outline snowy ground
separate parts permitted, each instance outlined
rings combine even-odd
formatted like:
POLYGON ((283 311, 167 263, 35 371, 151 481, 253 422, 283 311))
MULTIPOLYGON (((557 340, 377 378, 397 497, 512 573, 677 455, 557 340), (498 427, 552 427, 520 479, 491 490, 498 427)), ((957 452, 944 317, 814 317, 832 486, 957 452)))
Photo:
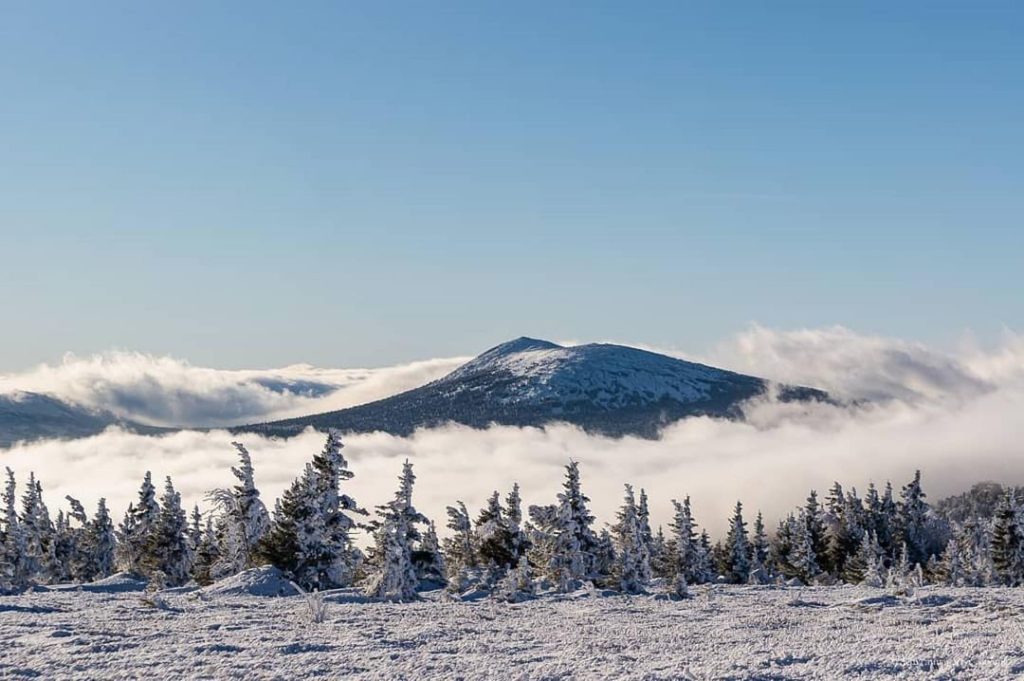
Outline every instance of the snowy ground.
POLYGON ((215 590, 163 592, 166 609, 145 604, 136 584, 113 581, 101 587, 57 587, 0 599, 0 678, 313 678, 486 678, 813 679, 832 678, 1008 679, 1024 677, 1024 590, 923 588, 909 598, 860 587, 791 588, 718 586, 695 589, 693 599, 680 602, 650 597, 601 596, 590 591, 511 605, 489 601, 447 602, 438 593, 415 605, 354 602, 350 593, 330 593, 324 622, 311 623, 304 598, 237 595, 215 590))

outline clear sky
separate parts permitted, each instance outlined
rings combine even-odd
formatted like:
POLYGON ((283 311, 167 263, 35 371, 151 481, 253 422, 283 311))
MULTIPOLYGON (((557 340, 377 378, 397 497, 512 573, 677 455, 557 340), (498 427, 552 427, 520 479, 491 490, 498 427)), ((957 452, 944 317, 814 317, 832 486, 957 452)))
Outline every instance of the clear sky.
POLYGON ((699 350, 753 322, 785 328, 841 323, 857 330, 948 344, 968 328, 984 337, 1024 326, 1024 3, 949 2, 382 3, 30 2, 0 4, 0 371, 111 347, 165 353, 220 367, 280 365, 297 362, 351 367, 470 353, 516 335, 643 342, 699 350))

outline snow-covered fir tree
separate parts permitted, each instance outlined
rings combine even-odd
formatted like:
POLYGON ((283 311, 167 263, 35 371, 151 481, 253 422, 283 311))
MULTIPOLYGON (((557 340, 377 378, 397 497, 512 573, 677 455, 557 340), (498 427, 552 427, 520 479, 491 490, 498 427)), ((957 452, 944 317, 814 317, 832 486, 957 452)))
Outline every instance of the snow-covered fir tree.
POLYGON ((668 577, 674 582, 676 590, 685 593, 685 585, 705 581, 699 576, 701 547, 691 509, 690 499, 687 495, 682 503, 673 499, 674 514, 670 527, 671 536, 668 542, 666 551, 671 557, 668 577))
POLYGON ((175 489, 169 475, 165 482, 164 494, 161 496, 159 513, 156 524, 148 536, 148 541, 142 551, 139 561, 139 568, 143 574, 158 582, 162 581, 164 586, 172 587, 185 584, 189 580, 192 563, 192 556, 187 535, 187 518, 181 503, 180 495, 175 489))
POLYGON ((597 542, 593 551, 594 559, 594 569, 593 574, 598 576, 598 580, 603 580, 603 576, 609 576, 614 574, 617 557, 614 539, 607 527, 601 529, 597 536, 597 542))
MULTIPOLYGON (((859 542, 857 551, 845 561, 842 577, 847 583, 860 584, 868 581, 869 574, 880 566, 881 554, 881 548, 878 543, 873 532, 865 532, 859 542)), ((877 584, 867 584, 871 586, 881 586, 877 584)))
POLYGON ((416 525, 429 523, 428 519, 416 510, 412 503, 412 496, 415 479, 411 463, 406 459, 399 481, 399 488, 391 502, 377 507, 378 520, 374 527, 375 549, 374 553, 376 573, 372 577, 368 590, 369 595, 385 600, 406 601, 416 599, 419 582, 412 560, 413 545, 422 538, 416 525))
POLYGON ((643 521, 634 494, 632 486, 627 484, 625 488, 624 501, 617 515, 617 521, 612 528, 612 534, 616 545, 617 557, 614 574, 618 589, 626 593, 643 593, 650 582, 650 571, 648 546, 644 536, 643 521))
POLYGON ((811 584, 822 571, 819 565, 814 543, 815 522, 812 515, 805 509, 799 520, 792 550, 790 554, 789 562, 796 576, 806 584, 811 584))
POLYGON ((27 586, 30 576, 28 572, 25 536, 18 517, 16 480, 13 471, 6 467, 6 482, 3 497, 4 508, 2 542, 0 546, 0 591, 20 589, 27 586))
POLYGON ((529 543, 523 524, 522 502, 519 484, 515 482, 511 490, 507 495, 505 502, 505 514, 508 530, 510 534, 510 543, 515 564, 518 565, 520 558, 525 555, 529 543))
MULTIPOLYGON (((233 574, 254 566, 256 562, 257 548, 270 527, 270 519, 254 480, 254 472, 249 452, 241 443, 233 442, 240 459, 239 466, 230 468, 238 483, 233 487, 212 490, 207 496, 220 515, 219 523, 221 564, 215 571, 222 574, 233 574)), ((195 541, 195 520, 189 532, 191 540, 195 541)), ((336 444, 340 450, 340 442, 329 439, 329 443, 336 444)))
POLYGON ((412 555, 413 564, 417 574, 417 578, 421 584, 426 584, 440 587, 447 584, 445 562, 434 522, 432 520, 422 535, 422 539, 412 555))
POLYGON ((203 532, 203 519, 198 504, 195 503, 189 517, 189 523, 188 534, 190 546, 194 553, 197 553, 200 544, 202 540, 203 532))
POLYGON ((474 524, 475 542, 476 549, 480 562, 487 568, 500 575, 516 564, 518 559, 513 534, 500 502, 500 494, 495 490, 479 514, 474 524))
POLYGON ((596 571, 598 540, 591 528, 594 518, 587 506, 589 499, 582 493, 578 463, 572 460, 566 467, 566 476, 556 504, 549 506, 530 506, 530 517, 536 529, 533 541, 533 562, 547 579, 560 591, 569 591, 576 587, 581 580, 597 578, 596 571))
POLYGON ((131 572, 138 572, 143 551, 150 541, 150 537, 156 526, 160 513, 159 505, 156 499, 156 491, 152 481, 151 472, 147 470, 140 488, 137 502, 130 504, 118 531, 118 560, 122 568, 131 572))
POLYGON ((737 500, 724 547, 725 570, 727 578, 734 583, 745 584, 749 579, 750 571, 751 549, 746 526, 742 513, 742 503, 737 500))
POLYGON ((1018 586, 1024 583, 1024 533, 1021 526, 1021 510, 1014 491, 1008 489, 996 510, 992 523, 990 551, 992 562, 1001 583, 1010 586, 1018 586))
POLYGON ((924 501, 926 496, 921 486, 921 472, 917 470, 911 482, 904 486, 901 492, 901 499, 898 505, 897 538, 907 549, 908 559, 912 565, 924 564, 932 553, 928 534, 929 522, 928 516, 929 510, 928 504, 924 501))
POLYGON ((199 585, 208 585, 214 581, 214 566, 221 564, 220 543, 212 517, 207 517, 198 542, 194 544, 195 550, 192 572, 192 577, 199 585))
POLYGON ((363 556, 352 541, 352 533, 357 526, 352 514, 366 515, 353 498, 339 491, 340 482, 354 477, 341 453, 342 445, 337 433, 331 432, 322 451, 307 465, 304 472, 278 499, 271 525, 257 548, 258 558, 275 565, 308 591, 350 586, 363 556))
POLYGON ((461 592, 468 586, 469 574, 479 566, 475 544, 476 539, 473 530, 473 525, 465 505, 462 501, 458 501, 455 506, 447 506, 447 512, 448 518, 447 527, 451 535, 444 540, 444 548, 448 586, 451 591, 461 592))
POLYGON ((762 513, 759 511, 755 519, 751 544, 751 561, 748 582, 752 584, 767 584, 772 580, 768 568, 768 562, 769 544, 765 529, 762 513))
POLYGON ((660 556, 656 553, 655 539, 650 520, 649 500, 645 489, 641 488, 637 501, 637 513, 641 531, 642 542, 646 548, 649 556, 649 559, 652 564, 660 560, 660 556))
POLYGON ((105 498, 100 498, 97 505, 97 510, 88 528, 88 550, 90 554, 93 579, 101 579, 109 576, 114 573, 116 562, 116 537, 113 522, 108 509, 105 498))
POLYGON ((962 552, 962 548, 958 538, 954 537, 949 540, 936 569, 934 577, 946 585, 951 586, 963 586, 968 582, 967 572, 965 568, 965 557, 962 552))
POLYGON ((49 583, 55 562, 54 529, 47 509, 42 500, 42 486, 36 479, 34 473, 30 473, 25 492, 22 497, 22 511, 18 523, 23 541, 22 568, 27 579, 42 583, 49 583))

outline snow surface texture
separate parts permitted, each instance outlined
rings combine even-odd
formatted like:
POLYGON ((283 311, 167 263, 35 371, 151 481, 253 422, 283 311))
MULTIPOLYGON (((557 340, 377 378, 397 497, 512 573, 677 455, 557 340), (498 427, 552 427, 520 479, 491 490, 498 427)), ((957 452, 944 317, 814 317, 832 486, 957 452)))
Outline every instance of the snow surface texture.
POLYGON ((324 678, 452 678, 535 679, 571 678, 718 679, 1009 679, 1024 676, 1024 590, 923 588, 910 597, 862 587, 793 588, 713 586, 692 588, 693 598, 677 602, 656 596, 611 596, 588 590, 511 604, 482 600, 470 602, 446 601, 438 591, 412 604, 367 603, 350 591, 326 592, 324 621, 314 623, 304 598, 259 596, 178 589, 154 595, 122 590, 88 591, 73 586, 44 588, 0 600, 0 678, 217 678, 277 679, 324 678))

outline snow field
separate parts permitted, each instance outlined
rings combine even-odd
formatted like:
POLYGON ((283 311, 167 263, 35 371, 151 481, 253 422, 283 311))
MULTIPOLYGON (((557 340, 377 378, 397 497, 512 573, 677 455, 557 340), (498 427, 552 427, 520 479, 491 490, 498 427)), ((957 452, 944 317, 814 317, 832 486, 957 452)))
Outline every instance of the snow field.
POLYGON ((122 579, 97 588, 68 586, 44 588, 0 599, 0 678, 125 679, 303 679, 307 678, 428 679, 1011 679, 1024 677, 1024 589, 924 587, 911 596, 896 596, 882 589, 849 586, 802 588, 727 586, 692 586, 693 597, 680 602, 657 596, 615 596, 589 590, 509 604, 484 599, 468 602, 451 600, 440 592, 427 593, 421 602, 401 604, 369 602, 352 590, 325 592, 323 621, 315 624, 305 598, 251 595, 243 588, 171 589, 151 597, 122 579))

